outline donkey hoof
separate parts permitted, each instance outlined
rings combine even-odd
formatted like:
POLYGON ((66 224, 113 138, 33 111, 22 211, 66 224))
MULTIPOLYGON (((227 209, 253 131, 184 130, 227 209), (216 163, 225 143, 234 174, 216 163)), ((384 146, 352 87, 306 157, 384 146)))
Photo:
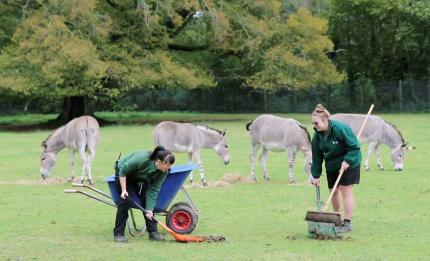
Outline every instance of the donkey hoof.
POLYGON ((96 185, 95 184, 93 180, 89 180, 89 185, 94 186, 92 185, 96 185))
POLYGON ((83 184, 84 182, 81 178, 78 182, 79 184, 83 184))
POLYGON ((296 183, 295 179, 289 179, 289 184, 296 184, 296 183))
POLYGON ((208 186, 208 182, 207 184, 206 180, 201 180, 203 185, 204 186, 208 186))
POLYGON ((384 170, 384 167, 380 167, 379 170, 382 171, 384 170))
POLYGON ((72 183, 73 183, 74 179, 73 177, 69 177, 71 178, 67 179, 67 182, 72 183))
POLYGON ((266 181, 270 181, 270 178, 268 177, 264 177, 265 182, 266 181))

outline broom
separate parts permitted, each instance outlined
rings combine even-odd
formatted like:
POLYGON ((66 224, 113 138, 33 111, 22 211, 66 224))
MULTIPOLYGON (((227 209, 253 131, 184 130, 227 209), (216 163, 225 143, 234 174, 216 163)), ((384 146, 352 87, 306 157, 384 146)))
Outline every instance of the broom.
MULTIPOLYGON (((306 221, 320 222, 329 223, 334 223, 338 227, 341 223, 341 217, 340 213, 336 212, 327 212, 328 205, 331 200, 334 193, 343 174, 344 170, 342 169, 339 173, 338 177, 326 202, 324 206, 322 211, 308 211, 305 218, 306 221)), ((364 120, 358 133, 357 137, 359 140, 359 138, 370 115, 373 109, 374 105, 372 104, 370 107, 368 112, 364 120)))
MULTIPOLYGON (((152 221, 158 224, 159 225, 171 235, 174 237, 176 241, 181 242, 187 243, 188 242, 220 242, 225 241, 225 237, 221 236, 195 236, 185 235, 179 234, 170 229, 167 225, 158 221, 153 217, 152 216, 152 221)), ((139 209, 144 213, 147 213, 147 210, 134 201, 131 197, 127 196, 126 199, 130 204, 139 209)))

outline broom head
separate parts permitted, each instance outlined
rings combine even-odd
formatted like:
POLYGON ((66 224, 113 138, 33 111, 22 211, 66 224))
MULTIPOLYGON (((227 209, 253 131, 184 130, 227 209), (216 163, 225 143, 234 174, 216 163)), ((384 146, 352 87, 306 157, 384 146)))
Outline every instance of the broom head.
POLYGON ((332 223, 336 225, 334 226, 340 226, 342 222, 341 221, 341 217, 340 213, 336 212, 315 211, 308 211, 306 214, 305 220, 308 221, 319 222, 328 223, 332 223))

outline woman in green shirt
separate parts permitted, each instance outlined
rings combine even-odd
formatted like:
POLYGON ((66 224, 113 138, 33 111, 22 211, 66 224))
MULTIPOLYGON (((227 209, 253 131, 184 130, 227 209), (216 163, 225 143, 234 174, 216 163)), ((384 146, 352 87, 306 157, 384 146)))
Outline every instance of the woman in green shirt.
POLYGON ((175 161, 174 156, 171 151, 165 149, 161 146, 157 146, 153 152, 143 151, 137 151, 118 161, 116 167, 116 176, 121 193, 116 216, 115 227, 113 231, 115 242, 125 243, 127 240, 124 234, 128 216, 128 212, 131 207, 126 198, 128 195, 128 190, 133 189, 137 193, 142 205, 148 212, 144 215, 146 226, 150 240, 164 240, 164 237, 157 230, 157 225, 152 219, 157 197, 161 187, 167 175, 169 170, 175 161))
POLYGON ((328 187, 331 191, 341 170, 345 170, 341 178, 332 198, 332 204, 335 212, 339 212, 340 204, 342 197, 344 210, 344 219, 341 226, 337 228, 337 232, 341 233, 350 232, 352 229, 351 221, 354 207, 353 184, 359 184, 360 176, 361 153, 360 148, 360 143, 350 127, 343 123, 335 120, 330 120, 330 114, 322 105, 318 104, 312 115, 312 122, 315 132, 312 139, 312 166, 311 170, 313 178, 312 184, 319 186, 322 169, 322 162, 325 161, 326 174, 327 174, 328 187))

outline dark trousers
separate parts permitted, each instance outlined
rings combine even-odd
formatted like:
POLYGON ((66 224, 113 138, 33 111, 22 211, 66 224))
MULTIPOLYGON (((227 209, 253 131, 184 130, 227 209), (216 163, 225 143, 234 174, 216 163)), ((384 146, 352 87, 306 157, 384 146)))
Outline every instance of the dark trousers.
MULTIPOLYGON (((129 216, 128 212, 131 207, 129 203, 124 199, 120 198, 120 202, 117 209, 115 225, 113 232, 114 236, 123 236, 125 233, 126 222, 129 216)), ((130 193, 133 189, 137 193, 141 203, 141 205, 144 209, 146 206, 146 192, 148 188, 148 184, 145 182, 137 182, 131 179, 127 179, 127 191, 130 193)), ((157 224, 147 218, 143 214, 146 224, 146 228, 148 232, 157 232, 157 224)), ((118 179, 116 176, 116 183, 120 192, 121 192, 120 184, 118 179)))

